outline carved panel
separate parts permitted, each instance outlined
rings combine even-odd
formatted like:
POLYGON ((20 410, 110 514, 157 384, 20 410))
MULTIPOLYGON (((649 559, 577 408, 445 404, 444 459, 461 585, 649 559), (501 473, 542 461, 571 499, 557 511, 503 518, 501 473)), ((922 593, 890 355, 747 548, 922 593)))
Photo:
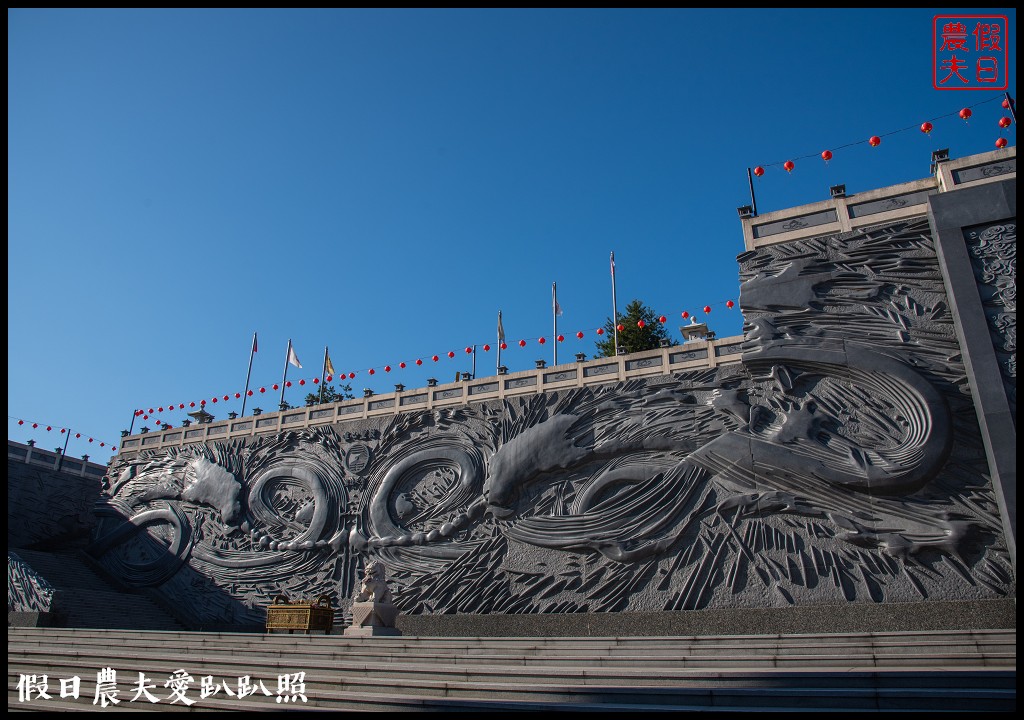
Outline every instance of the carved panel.
POLYGON ((331 409, 323 409, 315 410, 309 413, 309 419, 311 420, 325 418, 333 418, 335 415, 335 411, 332 407, 331 409))
POLYGON ((536 376, 530 376, 511 379, 505 381, 505 389, 512 389, 535 386, 537 384, 537 380, 536 376))
POLYGON ((256 428, 276 427, 278 423, 278 418, 274 417, 270 418, 261 418, 256 421, 256 428))
POLYGON ((396 403, 392 397, 391 399, 379 400, 369 402, 368 407, 369 410, 375 410, 394 407, 396 403))
POLYGON ((716 356, 725 356, 743 353, 743 348, 742 344, 736 344, 734 345, 730 345, 716 346, 716 356))
POLYGON ((163 435, 163 442, 166 443, 173 442, 177 442, 181 440, 182 434, 181 432, 175 432, 171 433, 167 433, 163 435))
POLYGON ((401 397, 400 404, 403 406, 419 404, 422 404, 427 402, 428 397, 426 393, 419 393, 419 394, 403 396, 401 397))
POLYGON ((284 415, 282 419, 282 424, 290 424, 305 421, 305 413, 296 413, 298 414, 284 415))
POLYGON ((185 431, 185 439, 200 438, 205 437, 205 430, 201 428, 197 429, 185 431))
POLYGON ((469 394, 474 395, 492 393, 498 392, 499 388, 498 382, 490 382, 469 386, 469 394))
POLYGON ((586 367, 584 369, 584 377, 589 377, 608 374, 618 374, 618 364, 608 364, 606 365, 586 367))
POLYGON ((462 397, 463 392, 462 388, 449 388, 441 391, 434 391, 434 400, 444 400, 462 397))
POLYGON ((836 209, 830 209, 801 216, 753 226, 753 237, 760 238, 806 228, 838 222, 836 209))
POLYGON ((857 218, 894 210, 923 205, 927 203, 930 192, 926 190, 860 203, 851 204, 847 206, 848 213, 851 218, 857 218))
POLYGON ((1011 158, 1004 161, 972 167, 955 170, 951 173, 954 183, 958 185, 988 178, 1015 173, 1016 169, 1016 158, 1011 158))
POLYGON ((662 365, 662 356, 656 356, 635 360, 628 360, 626 363, 626 371, 632 370, 658 367, 662 365))
POLYGON ((122 440, 122 447, 123 449, 135 447, 139 445, 139 439, 133 439, 129 440, 122 440))
POLYGON ((544 374, 544 383, 548 383, 561 382, 569 380, 573 380, 577 378, 577 369, 568 370, 548 373, 544 374))
POLYGON ((207 436, 221 435, 225 434, 227 430, 227 425, 219 425, 217 426, 212 426, 208 427, 207 432, 207 436))
POLYGON ((1014 416, 1016 412, 1016 226, 1015 218, 1009 221, 988 224, 964 229, 964 234, 1000 369, 1009 406, 1014 416))
POLYGON ((351 414, 362 413, 364 408, 362 404, 352 405, 342 406, 338 408, 339 415, 344 415, 351 414))
POLYGON ((142 443, 143 446, 151 446, 160 444, 162 438, 158 435, 150 435, 143 438, 142 443))
POLYGON ((674 364, 693 361, 693 360, 704 359, 708 357, 708 350, 703 348, 702 349, 680 352, 670 354, 669 359, 670 364, 674 364))

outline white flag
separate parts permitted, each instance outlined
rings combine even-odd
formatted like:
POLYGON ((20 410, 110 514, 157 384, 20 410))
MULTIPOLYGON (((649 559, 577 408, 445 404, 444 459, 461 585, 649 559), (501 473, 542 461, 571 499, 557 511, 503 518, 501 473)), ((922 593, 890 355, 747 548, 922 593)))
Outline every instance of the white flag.
POLYGON ((557 300, 557 295, 555 285, 553 282, 553 307, 555 315, 559 317, 563 315, 563 312, 561 307, 557 300))
POLYGON ((289 344, 288 355, 288 362, 293 365, 301 369, 302 366, 290 342, 289 344))
POLYGON ((498 316, 498 323, 497 327, 498 341, 503 343, 505 340, 505 333, 503 328, 501 311, 499 311, 498 316))

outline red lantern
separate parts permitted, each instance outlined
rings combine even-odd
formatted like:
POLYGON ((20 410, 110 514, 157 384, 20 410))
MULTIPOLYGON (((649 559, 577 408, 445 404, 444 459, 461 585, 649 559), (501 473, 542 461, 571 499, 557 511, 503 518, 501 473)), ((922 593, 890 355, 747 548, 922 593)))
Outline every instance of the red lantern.
POLYGON ((266 391, 265 387, 261 387, 260 386, 259 391, 261 394, 266 392, 266 391))
POLYGON ((832 159, 833 155, 833 154, 830 150, 826 150, 821 153, 821 155, 822 159, 826 162, 827 162, 832 159))
POLYGON ((707 314, 709 314, 711 311, 711 307, 707 305, 705 307, 704 305, 703 311, 707 314))
POLYGON ((561 335, 561 334, 557 336, 556 340, 559 342, 563 342, 565 338, 564 339, 564 335, 561 335))
POLYGON ((1001 105, 1004 109, 1008 109, 1010 108, 1010 104, 1009 100, 1004 98, 1001 104, 1001 105))
POLYGON ((869 144, 873 147, 877 147, 881 142, 881 138, 878 136, 873 136, 869 138, 869 144))
POLYGON ((276 391, 276 390, 280 389, 279 385, 275 383, 275 384, 272 385, 272 389, 276 391))
POLYGON ((79 438, 81 438, 81 434, 80 433, 76 433, 76 439, 79 438))
POLYGON ((333 376, 332 375, 328 375, 325 380, 326 382, 330 382, 333 380, 333 376))
POLYGON ((999 127, 1004 129, 1009 127, 1012 122, 1011 118, 1003 116, 998 122, 999 127))
POLYGON ((578 331, 576 335, 578 339, 582 339, 584 337, 584 333, 582 331, 578 331))
POLYGON ((370 368, 368 371, 368 372, 370 375, 374 375, 375 374, 375 370, 374 368, 370 368))
POLYGON ((793 168, 794 170, 795 165, 792 161, 788 160, 783 165, 784 169, 788 172, 792 172, 793 168))
POLYGON ((439 356, 437 355, 433 355, 432 358, 433 361, 436 362, 439 360, 439 356))
POLYGON ((354 379, 356 373, 352 372, 350 373, 349 374, 349 379, 354 379))
POLYGON ((965 121, 966 121, 971 117, 973 113, 971 109, 965 107, 959 112, 959 116, 965 121))
POLYGON ((995 146, 999 149, 1005 148, 1007 146, 1008 142, 1006 138, 998 138, 996 142, 995 141, 995 146))
POLYGON ((37 423, 33 423, 32 427, 34 428, 32 429, 36 429, 38 428, 38 424, 37 423))
POLYGON ((47 426, 46 430, 48 431, 52 431, 52 426, 47 426))
POLYGON ((520 347, 525 347, 526 345, 527 344, 525 340, 520 340, 519 343, 520 347))
POLYGON ((205 407, 206 401, 205 399, 204 399, 200 401, 200 407, 205 407))
POLYGON ((416 361, 416 365, 419 366, 423 365, 422 364, 422 359, 417 359, 416 361))
POLYGON ((161 420, 157 419, 155 420, 155 424, 159 425, 161 424, 161 420))
POLYGON ((235 398, 238 399, 241 397, 241 394, 236 392, 235 394, 235 398))
POLYGON ((504 350, 508 348, 507 343, 503 342, 500 345, 500 349, 504 350))
POLYGON ((193 401, 194 402, 190 402, 189 405, 191 407, 195 407, 195 402, 193 401))
POLYGON ((89 438, 88 441, 90 443, 94 442, 93 441, 93 438, 89 438))
POLYGON ((604 330, 603 328, 598 328, 596 332, 597 332, 598 335, 603 335, 605 331, 604 330))
POLYGON ((726 307, 730 309, 734 307, 735 303, 731 300, 726 301, 726 307))
POLYGON ((756 166, 753 171, 755 176, 760 177, 764 175, 765 171, 765 169, 761 166, 756 166))
POLYGON ((305 382, 305 380, 304 379, 300 379, 299 384, 300 386, 304 386, 305 382))
POLYGON ((179 405, 179 409, 184 409, 185 405, 182 403, 180 404, 179 405))
POLYGON ((542 337, 538 339, 539 344, 545 344, 546 340, 544 337, 542 337))
POLYGON ((391 367, 390 365, 386 365, 384 369, 386 371, 384 372, 390 373, 391 371, 391 367))
POLYGON ((401 369, 405 369, 406 368, 406 364, 403 360, 402 362, 400 362, 399 366, 401 369))
POLYGON ((451 360, 452 357, 453 359, 455 355, 454 351, 449 351, 447 355, 451 360))
POLYGON ((472 347, 467 346, 465 349, 466 354, 471 354, 473 350, 472 347))
POLYGON ((933 130, 933 124, 930 122, 924 122, 920 127, 920 129, 923 133, 928 134, 933 130))
POLYGON ((100 447, 104 447, 105 443, 103 442, 99 443, 100 447))
POLYGON ((135 412, 135 416, 137 417, 142 415, 144 411, 140 410, 136 410, 135 412))
POLYGON ((217 403, 219 398, 215 397, 211 399, 213 403, 217 403))
POLYGON ((154 413, 154 409, 150 408, 148 411, 149 414, 153 414, 154 413))
POLYGON ((24 421, 23 420, 19 420, 18 423, 20 425, 24 425, 24 421))
POLYGON ((689 315, 688 311, 683 311, 681 314, 682 319, 686 319, 690 316, 689 315))
POLYGON ((158 409, 159 412, 163 412, 163 407, 161 407, 159 408, 158 409))
POLYGON ((621 323, 617 325, 616 328, 619 332, 623 332, 625 330, 625 326, 621 323))
POLYGON ((229 395, 225 395, 223 398, 224 401, 228 401, 230 400, 230 396, 229 395))
POLYGON ((641 319, 637 322, 637 326, 642 329, 643 328, 645 327, 645 321, 641 319))
POLYGON ((251 398, 254 394, 252 390, 248 390, 247 392, 247 396, 251 398))
POLYGON ((287 388, 289 388, 292 386, 292 382, 291 381, 287 381, 285 384, 286 389, 287 388))
POLYGON ((67 430, 63 428, 60 430, 61 434, 64 434, 66 431, 67 430))
POLYGON ((663 315, 658 318, 658 321, 663 324, 667 322, 667 320, 666 316, 663 315))
POLYGON ((312 382, 314 383, 312 384, 319 384, 319 378, 314 378, 312 382))
POLYGON ((487 352, 490 350, 490 346, 489 344, 485 344, 483 347, 483 349, 486 353, 487 352))

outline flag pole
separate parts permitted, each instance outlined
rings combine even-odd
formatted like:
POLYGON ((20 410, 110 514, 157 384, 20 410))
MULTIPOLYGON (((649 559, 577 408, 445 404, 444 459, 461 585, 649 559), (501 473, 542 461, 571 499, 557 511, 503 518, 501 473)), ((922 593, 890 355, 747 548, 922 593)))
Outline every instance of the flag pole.
POLYGON ((129 436, 133 433, 134 423, 136 415, 136 410, 133 410, 133 416, 131 421, 129 430, 128 432, 129 436))
POLYGON ((65 458, 69 439, 70 439, 70 428, 67 428, 67 435, 65 440, 65 444, 57 463, 56 471, 60 471, 62 467, 64 456, 65 458))
POLYGON ((319 395, 318 404, 322 404, 323 400, 323 396, 324 386, 326 383, 326 372, 328 357, 328 346, 325 346, 325 353, 323 365, 323 370, 321 374, 320 381, 320 390, 319 395))
POLYGON ((476 361, 477 357, 476 353, 477 345, 475 344, 473 345, 472 362, 472 378, 475 379, 476 377, 476 361))
POLYGON ((504 340, 504 335, 502 321, 502 313, 499 309, 498 316, 498 333, 497 352, 496 375, 501 365, 501 346, 504 340))
POLYGON ((553 324, 552 344, 553 354, 553 365, 557 366, 558 363, 557 358, 558 343, 557 339, 558 335, 557 328, 557 320, 558 308, 556 290, 556 283, 552 282, 552 302, 553 324))
POLYGON ((287 368, 290 360, 292 343, 289 338, 288 345, 288 349, 286 353, 286 357, 281 386, 281 392, 280 405, 283 406, 284 404, 285 387, 287 372, 287 368))
POLYGON ((616 285, 614 253, 611 251, 610 260, 612 287, 613 317, 614 354, 618 356, 618 332, 616 290, 616 285))
POLYGON ((246 403, 248 395, 253 358, 254 354, 257 350, 257 334, 255 331, 250 355, 250 359, 247 374, 247 378, 245 386, 245 391, 243 394, 243 403, 240 416, 244 417, 246 403))

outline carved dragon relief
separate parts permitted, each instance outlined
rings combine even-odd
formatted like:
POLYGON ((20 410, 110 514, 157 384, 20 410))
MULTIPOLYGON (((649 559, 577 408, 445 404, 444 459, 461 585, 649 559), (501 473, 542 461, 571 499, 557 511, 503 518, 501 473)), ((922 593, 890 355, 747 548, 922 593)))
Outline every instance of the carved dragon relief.
POLYGON ((926 223, 918 221, 830 239, 802 241, 743 254, 741 304, 747 320, 742 368, 725 367, 432 412, 408 413, 365 423, 362 435, 326 427, 233 443, 195 446, 125 458, 111 469, 109 494, 92 552, 108 567, 136 585, 158 585, 200 621, 249 622, 276 593, 315 595, 335 586, 339 602, 351 597, 358 568, 373 559, 386 567, 402 612, 569 612, 707 607, 1006 594, 1013 585, 956 344, 926 223))

